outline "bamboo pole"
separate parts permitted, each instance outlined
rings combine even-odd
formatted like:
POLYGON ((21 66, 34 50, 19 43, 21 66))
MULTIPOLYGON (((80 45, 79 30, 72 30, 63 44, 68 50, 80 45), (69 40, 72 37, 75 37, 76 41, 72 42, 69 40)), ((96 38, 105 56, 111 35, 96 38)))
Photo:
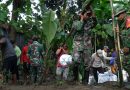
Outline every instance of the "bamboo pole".
MULTIPOLYGON (((116 33, 115 28, 115 24, 114 11, 113 6, 113 2, 114 1, 110 0, 111 9, 112 15, 112 22, 114 35, 114 41, 116 41, 116 33)), ((115 42, 115 47, 117 51, 117 49, 116 44, 115 42)))
POLYGON ((120 39, 119 35, 120 37, 119 32, 119 26, 117 21, 116 26, 116 31, 115 28, 115 20, 114 15, 113 2, 114 1, 110 0, 110 2, 112 13, 112 21, 114 36, 115 46, 117 53, 118 57, 117 55, 117 62, 119 73, 119 84, 121 88, 123 85, 123 80, 122 69, 122 65, 121 62, 122 64, 121 60, 120 49, 120 39), (118 31, 118 32, 117 33, 117 31, 118 31))
MULTIPOLYGON (((121 59, 120 46, 120 41, 119 32, 117 32, 117 56, 118 54, 117 62, 119 73, 119 79, 120 81, 119 82, 121 88, 123 85, 123 81, 122 68, 122 63, 121 59)), ((119 31, 119 26, 117 22, 117 31, 119 31)))

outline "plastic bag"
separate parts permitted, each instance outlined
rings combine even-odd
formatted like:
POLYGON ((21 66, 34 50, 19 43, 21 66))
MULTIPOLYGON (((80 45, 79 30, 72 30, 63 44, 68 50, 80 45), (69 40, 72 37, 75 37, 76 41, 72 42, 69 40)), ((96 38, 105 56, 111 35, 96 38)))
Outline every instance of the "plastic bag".
POLYGON ((66 66, 72 63, 72 56, 67 54, 63 54, 60 58, 59 62, 62 66, 66 66))
POLYGON ((91 75, 90 77, 89 75, 89 80, 88 84, 91 85, 92 85, 96 82, 94 78, 95 77, 91 75))

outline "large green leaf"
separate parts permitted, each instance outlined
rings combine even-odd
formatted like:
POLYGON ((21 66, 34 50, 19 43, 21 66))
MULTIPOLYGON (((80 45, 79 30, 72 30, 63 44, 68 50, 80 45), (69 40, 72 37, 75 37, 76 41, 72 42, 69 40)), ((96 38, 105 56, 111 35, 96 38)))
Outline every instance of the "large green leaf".
POLYGON ((57 25, 55 21, 55 15, 54 11, 50 10, 44 14, 43 17, 43 32, 45 36, 48 48, 49 48, 50 44, 55 36, 57 29, 57 25))
POLYGON ((9 14, 5 11, 0 10, 0 21, 1 21, 5 22, 7 17, 7 14, 9 14))
POLYGON ((110 24, 104 24, 103 27, 106 31, 107 34, 111 36, 115 35, 113 33, 112 25, 110 24))

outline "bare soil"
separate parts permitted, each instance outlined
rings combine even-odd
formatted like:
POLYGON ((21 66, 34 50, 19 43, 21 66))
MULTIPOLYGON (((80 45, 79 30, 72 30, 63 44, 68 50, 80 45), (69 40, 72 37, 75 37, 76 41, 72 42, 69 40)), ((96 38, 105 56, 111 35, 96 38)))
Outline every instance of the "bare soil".
POLYGON ((0 86, 0 90, 126 90, 128 89, 118 87, 117 85, 113 85, 110 83, 101 84, 94 86, 96 85, 88 85, 76 84, 66 83, 68 84, 64 83, 64 84, 59 86, 54 83, 52 84, 45 84, 37 86, 33 85, 26 85, 28 86, 22 85, 2 85, 0 86))

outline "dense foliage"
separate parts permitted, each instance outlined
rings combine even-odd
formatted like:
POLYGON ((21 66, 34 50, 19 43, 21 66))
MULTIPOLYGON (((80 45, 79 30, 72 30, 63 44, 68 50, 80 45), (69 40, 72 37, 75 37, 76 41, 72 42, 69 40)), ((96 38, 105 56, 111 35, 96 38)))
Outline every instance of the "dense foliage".
MULTIPOLYGON (((68 38, 68 33, 71 31, 71 27, 73 22, 73 16, 83 9, 84 2, 88 1, 86 0, 6 0, 6 2, 4 3, 0 3, 0 25, 1 27, 4 23, 5 26, 10 26, 11 32, 9 33, 12 38, 15 38, 15 32, 20 32, 24 33, 25 38, 29 39, 33 34, 38 35, 41 39, 40 41, 43 43, 46 48, 46 54, 48 59, 52 58, 51 57, 51 51, 55 51, 57 47, 58 44, 62 42, 66 42, 69 46, 70 52, 72 49, 72 44, 73 38, 72 36, 68 38), (9 11, 11 6, 13 7, 11 11, 9 11)), ((109 0, 93 0, 91 4, 92 4, 92 8, 98 22, 98 24, 92 29, 93 35, 92 33, 93 41, 94 39, 93 45, 99 46, 113 42, 114 44, 113 37, 112 25, 111 14, 111 9, 109 0)), ((118 6, 122 6, 125 8, 129 10, 130 6, 129 7, 130 1, 128 0, 113 0, 114 2, 115 12, 117 7, 118 6)), ((0 1, 4 1, 5 0, 0 0, 0 1)))

